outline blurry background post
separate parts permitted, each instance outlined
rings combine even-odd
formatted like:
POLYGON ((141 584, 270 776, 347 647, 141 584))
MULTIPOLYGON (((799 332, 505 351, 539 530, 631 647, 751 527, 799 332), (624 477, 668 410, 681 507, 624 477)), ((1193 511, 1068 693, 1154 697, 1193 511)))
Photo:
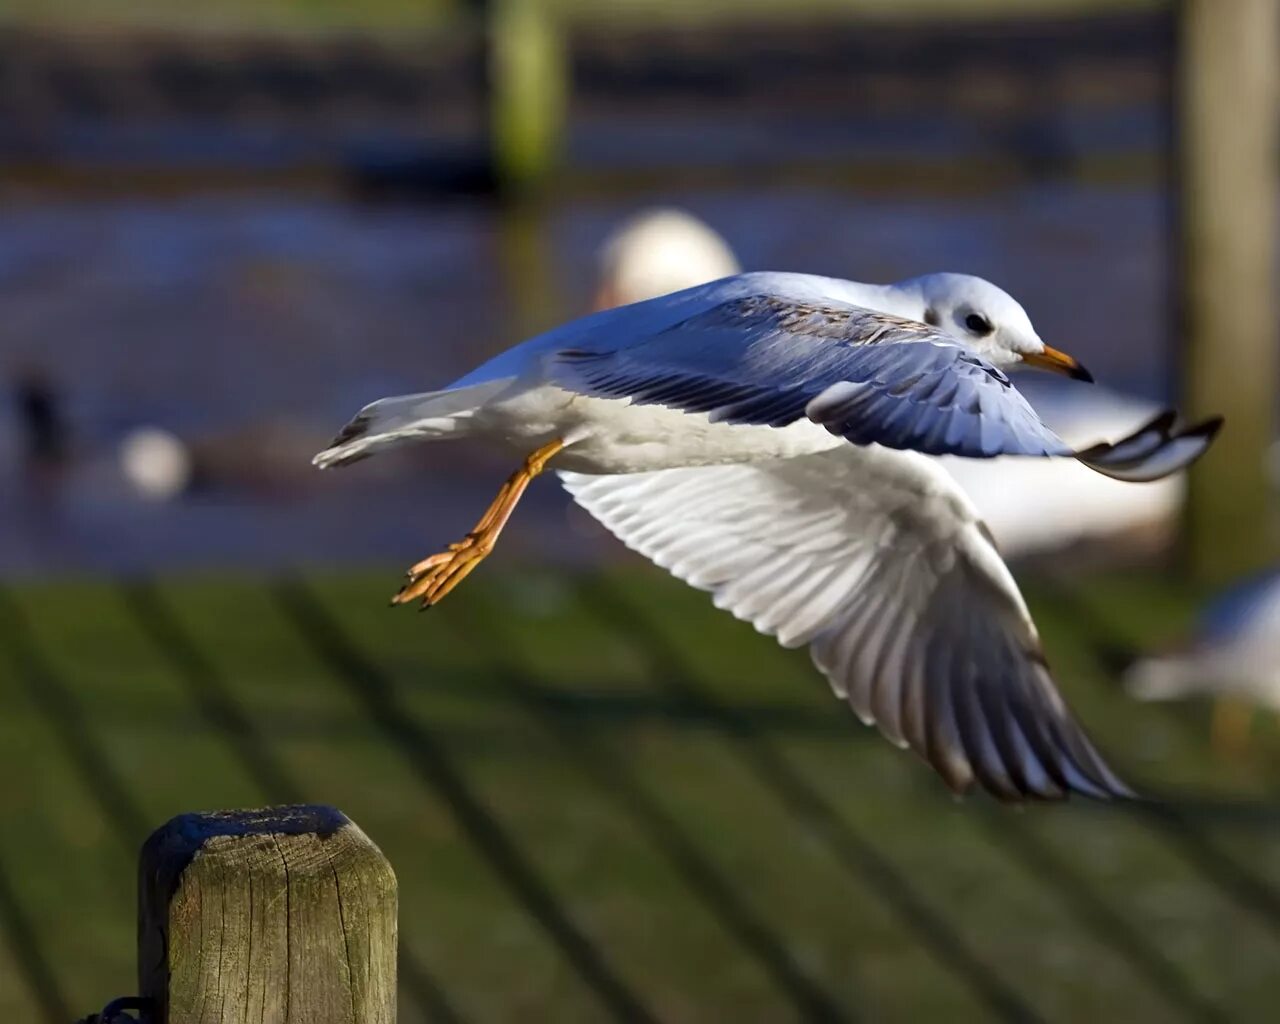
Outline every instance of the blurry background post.
POLYGON ((1193 418, 1221 411, 1228 415, 1222 442, 1190 472, 1185 539, 1189 568, 1197 578, 1219 582, 1267 563, 1276 550, 1269 483, 1263 469, 1273 438, 1278 365, 1276 357, 1275 240, 1277 161, 1277 42, 1280 29, 1280 0, 1183 0, 1179 13, 1177 167, 1180 279, 1175 286, 1185 349, 1182 366, 1184 413, 1193 418))
POLYGON ((517 194, 532 192, 543 186, 558 163, 568 92, 566 54, 557 18, 544 0, 473 0, 482 17, 486 41, 491 157, 499 187, 517 194))
POLYGON ((471 0, 484 37, 488 159, 499 196, 509 204, 499 226, 499 260, 504 282, 512 296, 513 318, 507 329, 512 336, 529 335, 551 327, 556 315, 546 189, 561 160, 569 91, 568 57, 560 20, 545 0, 471 0))

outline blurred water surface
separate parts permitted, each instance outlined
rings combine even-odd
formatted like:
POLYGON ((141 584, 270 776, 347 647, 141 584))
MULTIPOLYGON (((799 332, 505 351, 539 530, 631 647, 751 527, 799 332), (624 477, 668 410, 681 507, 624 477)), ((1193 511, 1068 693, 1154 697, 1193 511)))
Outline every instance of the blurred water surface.
MULTIPOLYGON (((541 207, 497 202, 487 148, 484 37, 475 21, 432 33, 283 33, 57 29, 15 21, 0 32, 0 388, 42 378, 67 420, 70 455, 65 467, 30 472, 16 416, 0 415, 0 572, 412 560, 466 528, 510 468, 510 457, 463 445, 431 446, 319 475, 307 460, 359 406, 381 395, 438 387, 517 340, 585 311, 594 289, 596 247, 623 218, 656 202, 686 207, 724 234, 746 268, 798 270, 882 282, 942 269, 983 274, 1022 299, 1046 340, 1079 356, 1110 385, 1154 397, 1169 392, 1167 199, 1162 188, 1172 21, 1163 10, 1090 11, 1090 15, 1047 17, 1044 10, 951 19, 831 18, 722 21, 712 31, 647 19, 574 21, 567 43, 572 89, 562 175, 541 207), (118 445, 137 427, 163 427, 192 451, 192 486, 174 501, 146 501, 119 472, 118 445)), ((551 482, 535 487, 503 544, 572 556, 584 546, 551 482)))
MULTIPOLYGON (((886 282, 930 270, 962 270, 991 277, 1023 300, 1044 337, 1075 353, 1111 384, 1154 397, 1167 392, 1168 328, 1163 200, 1154 190, 1058 182, 1020 186, 962 200, 801 188, 708 190, 557 202, 537 214, 513 214, 483 200, 400 205, 267 193, 157 199, 47 199, 6 211, 0 236, 0 369, 38 367, 54 382, 72 427, 74 458, 60 482, 34 489, 24 480, 14 418, 6 418, 0 438, 0 566, 7 571, 207 564, 404 559, 460 530, 505 472, 506 460, 462 446, 443 446, 323 475, 310 470, 305 458, 360 405, 379 395, 434 388, 529 333, 584 311, 593 287, 595 249, 620 218, 654 200, 683 205, 722 230, 747 267, 798 270, 886 282), (115 447, 128 430, 143 425, 162 425, 197 447, 197 487, 184 499, 156 505, 134 495, 117 476, 115 447)), ((561 507, 550 487, 519 516, 513 534, 555 536, 561 507)))

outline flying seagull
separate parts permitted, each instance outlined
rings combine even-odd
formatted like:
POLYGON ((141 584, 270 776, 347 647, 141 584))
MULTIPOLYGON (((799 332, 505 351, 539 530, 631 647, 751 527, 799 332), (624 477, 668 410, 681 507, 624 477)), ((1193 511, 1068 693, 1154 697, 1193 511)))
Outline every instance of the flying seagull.
POLYGON ((413 566, 394 603, 437 604, 488 555, 528 484, 551 463, 577 501, 627 544, 787 647, 808 645, 815 664, 864 722, 924 757, 956 792, 977 784, 1004 800, 1131 796, 1071 716, 1053 684, 1027 607, 976 511, 950 476, 924 455, 1073 457, 1096 471, 1124 480, 1152 480, 1187 465, 1208 447, 1220 420, 1181 430, 1167 412, 1118 442, 1074 450, 1042 423, 1003 371, 1022 363, 1090 381, 1079 362, 1041 342, 1020 304, 991 283, 966 275, 934 274, 885 287, 792 273, 747 273, 580 318, 511 348, 441 391, 382 399, 364 408, 314 461, 320 467, 345 464, 404 441, 476 436, 506 445, 525 457, 471 533, 413 566))
MULTIPOLYGON (((1184 474, 1175 473, 1137 488, 1095 472, 1073 459, 971 458, 944 456, 940 460, 975 505, 1006 559, 1057 551, 1078 544, 1104 544, 1106 550, 1148 549, 1165 543, 1174 529, 1185 491, 1184 474)), ((684 209, 656 206, 637 212, 617 225, 601 243, 596 255, 597 283, 593 301, 595 310, 635 302, 739 273, 742 269, 727 241, 714 228, 684 209)), ((1080 388, 1059 380, 1036 381, 1024 393, 1042 420, 1067 443, 1088 442, 1099 436, 1123 436, 1160 411, 1159 403, 1102 387, 1080 388)), ((913 296, 895 295, 895 312, 920 320, 925 306, 913 296)), ((877 309, 875 293, 861 303, 877 309)))

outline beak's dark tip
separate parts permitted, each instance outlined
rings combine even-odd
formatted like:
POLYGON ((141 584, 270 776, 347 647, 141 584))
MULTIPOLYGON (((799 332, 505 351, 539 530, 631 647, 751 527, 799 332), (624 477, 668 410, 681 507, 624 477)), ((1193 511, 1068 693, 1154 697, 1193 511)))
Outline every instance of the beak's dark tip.
POLYGON ((1089 370, 1082 365, 1078 364, 1071 370, 1069 376, 1073 379, 1091 384, 1095 383, 1095 379, 1089 370))

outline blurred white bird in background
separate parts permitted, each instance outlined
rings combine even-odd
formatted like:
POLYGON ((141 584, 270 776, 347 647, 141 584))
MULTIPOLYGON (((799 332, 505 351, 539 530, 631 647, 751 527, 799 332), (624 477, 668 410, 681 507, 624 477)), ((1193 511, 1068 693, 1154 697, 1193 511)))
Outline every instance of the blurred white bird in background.
POLYGON ((140 496, 153 501, 169 501, 181 495, 190 485, 194 472, 192 455, 187 445, 173 432, 159 427, 147 426, 132 430, 119 442, 118 457, 121 472, 124 478, 140 496))
POLYGON ((1126 689, 1141 700, 1176 700, 1199 696, 1215 698, 1211 737, 1215 749, 1225 752, 1239 751, 1247 742, 1253 706, 1259 706, 1280 714, 1280 567, 1242 581, 1219 595, 1202 612, 1193 635, 1183 649, 1138 660, 1125 673, 1126 689))
MULTIPOLYGON (((979 460, 942 456, 938 459, 958 482, 979 509, 1006 557, 1022 557, 1053 553, 1080 543, 1122 543, 1128 554, 1157 550, 1172 541, 1185 493, 1185 474, 1178 472, 1134 486, 1091 471, 1074 460, 1029 460, 1010 458, 979 460)), ((1079 446, 1099 437, 1125 436, 1159 412, 1159 404, 1102 387, 1064 389, 1028 383, 1026 396, 1042 419, 1066 442, 1079 446)))
POLYGON ((304 455, 314 449, 314 436, 307 425, 283 418, 247 421, 233 430, 186 436, 156 425, 141 426, 128 431, 117 444, 115 462, 120 476, 135 495, 153 502, 173 501, 196 492, 266 496, 283 496, 296 493, 308 483, 298 470, 304 455))
MULTIPOLYGON (((1160 547, 1171 538, 1185 492, 1185 475, 1176 473, 1137 486, 1099 474, 1071 459, 1034 460, 1007 458, 981 460, 944 456, 939 460, 972 499, 1006 558, 1048 553, 1084 541, 1122 539, 1129 550, 1160 547)), ((636 213, 611 233, 599 247, 595 309, 632 303, 739 273, 740 266, 729 245, 712 227, 683 209, 660 207, 636 213)), ((1158 404, 1098 386, 1087 389, 1019 381, 1019 385, 1043 421, 1070 445, 1083 446, 1102 438, 1128 436, 1160 411, 1158 404)), ((863 306, 920 320, 924 314, 923 304, 904 304, 900 296, 886 302, 873 286, 862 297, 863 306)))
POLYGON ((600 310, 636 302, 736 274, 741 270, 738 260, 725 240, 710 226, 688 212, 676 208, 664 207, 643 211, 623 222, 602 243, 597 253, 598 275, 593 309, 600 310))
POLYGON ((1054 687, 1031 617, 980 516, 946 472, 923 454, 1071 456, 1093 471, 1132 481, 1158 478, 1196 459, 1211 443, 1219 421, 1180 431, 1166 413, 1116 443, 1075 450, 1044 425, 1002 370, 1026 363, 1084 381, 1092 378, 1073 358, 1044 345, 1018 302, 992 284, 967 275, 937 274, 881 287, 803 274, 749 273, 586 316, 517 345, 440 391, 382 399, 363 409, 314 461, 321 467, 343 465, 402 442, 476 436, 518 452, 524 459, 472 530, 459 541, 414 565, 393 603, 438 603, 488 556, 529 483, 552 462, 574 499, 629 545, 788 647, 805 645, 838 696, 894 743, 915 750, 958 792, 976 783, 1003 800, 1059 799, 1073 792, 1099 798, 1131 795, 1092 747, 1054 687))

